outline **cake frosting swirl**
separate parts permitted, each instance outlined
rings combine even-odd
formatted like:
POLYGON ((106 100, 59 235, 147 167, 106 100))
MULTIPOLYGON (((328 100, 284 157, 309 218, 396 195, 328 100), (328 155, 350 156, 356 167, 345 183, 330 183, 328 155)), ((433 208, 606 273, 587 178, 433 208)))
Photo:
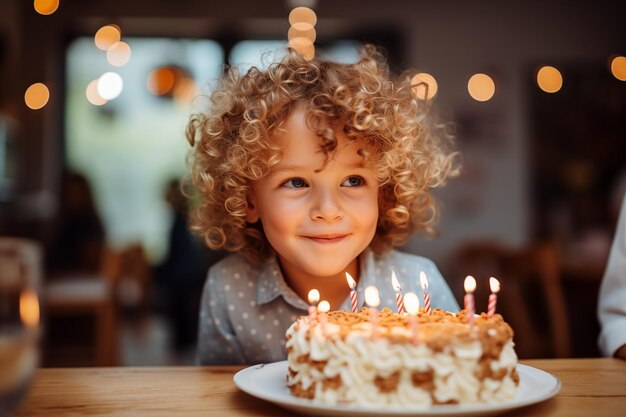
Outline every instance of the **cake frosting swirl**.
POLYGON ((289 371, 286 382, 293 395, 329 404, 343 403, 401 407, 427 407, 433 404, 486 403, 505 401, 516 397, 519 380, 516 370, 517 358, 514 348, 512 328, 497 314, 489 318, 484 314, 475 318, 473 326, 468 325, 464 311, 455 314, 436 309, 427 314, 421 311, 416 318, 418 330, 413 332, 408 316, 394 313, 387 308, 379 312, 376 332, 372 332, 369 311, 365 308, 360 312, 333 311, 320 315, 315 320, 306 315, 295 321, 286 332, 289 371))

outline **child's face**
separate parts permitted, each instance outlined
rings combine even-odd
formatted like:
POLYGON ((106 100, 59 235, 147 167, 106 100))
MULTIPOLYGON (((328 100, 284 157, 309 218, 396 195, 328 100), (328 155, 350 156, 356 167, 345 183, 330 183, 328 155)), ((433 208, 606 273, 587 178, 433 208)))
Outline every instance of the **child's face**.
MULTIPOLYGON (((378 185, 375 166, 363 164, 364 160, 356 151, 367 146, 360 140, 349 140, 342 132, 336 132, 337 148, 330 154, 328 163, 323 166, 325 155, 320 149, 320 138, 306 126, 304 109, 297 106, 283 124, 283 131, 276 134, 272 141, 282 148, 282 160, 272 168, 270 174, 254 183, 248 219, 252 223, 260 218, 266 236, 286 269, 298 271, 307 275, 326 277, 342 273, 371 242, 375 234, 378 215, 378 185)), ((373 150, 368 149, 372 156, 373 150)))

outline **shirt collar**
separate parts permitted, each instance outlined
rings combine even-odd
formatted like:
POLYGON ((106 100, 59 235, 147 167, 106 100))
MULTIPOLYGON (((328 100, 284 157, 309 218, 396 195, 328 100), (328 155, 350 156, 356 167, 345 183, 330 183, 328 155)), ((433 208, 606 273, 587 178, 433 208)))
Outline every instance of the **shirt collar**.
POLYGON ((256 293, 257 303, 259 305, 267 304, 280 296, 284 298, 286 302, 295 307, 303 310, 307 310, 308 306, 286 283, 278 263, 277 257, 273 255, 263 264, 257 283, 256 293))
MULTIPOLYGON (((297 295, 287 284, 278 263, 277 257, 273 255, 261 266, 261 270, 257 282, 256 293, 257 305, 261 305, 266 304, 281 296, 291 305, 302 310, 308 310, 308 304, 297 295)), ((365 287, 375 284, 374 267, 374 257, 372 251, 367 249, 359 256, 360 276, 356 289, 359 294, 363 292, 365 287)), ((350 311, 351 307, 350 302, 350 297, 346 297, 339 309, 350 311)), ((362 301, 362 296, 358 298, 362 301)), ((363 305, 359 305, 359 310, 362 306, 363 305)))

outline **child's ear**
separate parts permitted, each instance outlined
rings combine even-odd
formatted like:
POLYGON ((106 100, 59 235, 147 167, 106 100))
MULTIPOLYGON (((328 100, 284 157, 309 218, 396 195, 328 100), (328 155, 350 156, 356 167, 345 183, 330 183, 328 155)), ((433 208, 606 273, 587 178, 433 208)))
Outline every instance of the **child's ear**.
POLYGON ((256 223, 259 219, 259 215, 255 200, 253 196, 251 196, 248 200, 248 206, 246 210, 247 212, 246 221, 249 223, 256 223))

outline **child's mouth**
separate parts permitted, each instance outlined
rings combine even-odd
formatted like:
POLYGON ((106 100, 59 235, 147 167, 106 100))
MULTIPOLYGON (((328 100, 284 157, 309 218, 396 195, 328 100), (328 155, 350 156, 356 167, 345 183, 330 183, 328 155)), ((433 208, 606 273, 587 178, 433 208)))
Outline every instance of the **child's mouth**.
POLYGON ((305 236, 309 239, 317 243, 327 244, 340 242, 341 241, 348 235, 346 234, 341 234, 343 235, 336 234, 334 235, 327 235, 309 236, 305 236))

